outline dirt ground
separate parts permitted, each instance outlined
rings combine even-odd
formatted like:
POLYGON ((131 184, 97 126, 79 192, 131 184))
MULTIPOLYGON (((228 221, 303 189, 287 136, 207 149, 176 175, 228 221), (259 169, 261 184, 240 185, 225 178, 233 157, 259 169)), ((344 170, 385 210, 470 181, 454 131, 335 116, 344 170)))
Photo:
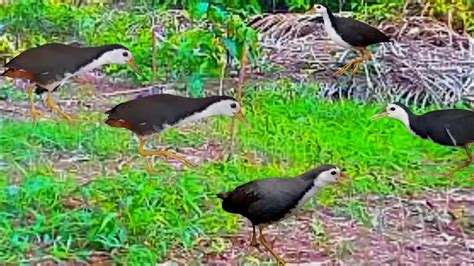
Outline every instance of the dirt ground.
MULTIPOLYGON (((442 265, 474 265, 474 189, 455 189, 445 191, 429 191, 410 197, 390 197, 368 196, 365 200, 367 204, 367 212, 371 220, 370 225, 361 224, 342 211, 326 209, 307 210, 275 226, 268 227, 264 232, 274 250, 291 264, 298 265, 442 265)), ((184 256, 175 253, 174 261, 183 264, 197 258, 207 265, 239 265, 244 262, 252 264, 260 260, 273 261, 271 256, 261 245, 258 249, 249 247, 252 230, 249 221, 242 221, 242 231, 234 235, 220 236, 200 241, 198 251, 184 256), (220 242, 223 247, 217 252, 213 246, 220 242)))

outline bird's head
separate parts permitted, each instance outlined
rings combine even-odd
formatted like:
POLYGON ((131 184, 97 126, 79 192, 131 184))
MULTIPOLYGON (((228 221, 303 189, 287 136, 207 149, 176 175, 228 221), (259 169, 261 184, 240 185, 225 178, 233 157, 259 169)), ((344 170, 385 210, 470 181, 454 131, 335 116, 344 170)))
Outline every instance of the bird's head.
POLYGON ((392 103, 388 104, 385 110, 373 116, 372 119, 374 120, 382 118, 393 118, 399 120, 403 122, 407 122, 409 118, 409 112, 408 108, 404 105, 400 103, 392 103))
POLYGON ((328 10, 327 9, 324 5, 319 4, 315 4, 307 13, 312 14, 323 14, 327 13, 328 10))
POLYGON ((334 165, 329 164, 325 164, 313 169, 306 173, 304 175, 308 176, 314 179, 314 184, 319 187, 323 187, 328 185, 333 184, 339 183, 342 179, 347 178, 347 177, 343 171, 338 167, 334 165))
POLYGON ((137 74, 141 74, 141 72, 137 65, 131 52, 125 47, 121 45, 113 45, 110 50, 106 51, 103 55, 106 59, 109 64, 128 64, 137 74))
POLYGON ((218 115, 231 116, 235 116, 242 122, 246 125, 249 126, 248 122, 243 113, 242 110, 241 104, 235 98, 228 96, 223 96, 221 99, 209 106, 211 113, 218 115))

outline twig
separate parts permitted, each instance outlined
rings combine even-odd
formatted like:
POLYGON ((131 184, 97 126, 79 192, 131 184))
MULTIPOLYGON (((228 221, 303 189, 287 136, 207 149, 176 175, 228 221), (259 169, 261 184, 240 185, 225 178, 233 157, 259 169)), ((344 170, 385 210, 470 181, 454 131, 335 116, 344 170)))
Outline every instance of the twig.
POLYGON ((101 97, 105 97, 105 98, 117 96, 122 95, 133 94, 154 89, 160 87, 165 89, 171 87, 171 84, 160 84, 156 85, 157 84, 154 85, 141 88, 127 90, 111 92, 112 93, 104 93, 99 96, 101 97))

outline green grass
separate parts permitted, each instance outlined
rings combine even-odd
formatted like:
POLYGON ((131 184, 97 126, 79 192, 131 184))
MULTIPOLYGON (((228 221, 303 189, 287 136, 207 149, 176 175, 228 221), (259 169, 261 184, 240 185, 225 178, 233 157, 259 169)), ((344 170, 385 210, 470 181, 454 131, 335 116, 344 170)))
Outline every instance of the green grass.
MULTIPOLYGON (((370 116, 381 110, 383 106, 349 102, 329 102, 315 99, 314 92, 284 92, 256 91, 249 93, 245 103, 245 111, 252 128, 239 127, 236 156, 231 160, 199 165, 196 169, 174 170, 164 165, 163 174, 150 178, 141 159, 113 176, 96 176, 97 181, 83 187, 78 186, 76 174, 58 175, 53 169, 50 156, 57 153, 80 153, 89 155, 100 164, 102 160, 113 159, 120 154, 131 157, 136 156, 137 143, 127 131, 90 123, 71 125, 65 122, 40 122, 33 126, 29 121, 0 120, 0 248, 0 262, 17 262, 33 257, 49 255, 62 259, 71 258, 85 259, 92 251, 109 251, 117 262, 135 265, 144 265, 163 260, 173 247, 192 249, 196 238, 238 230, 238 218, 222 211, 219 202, 214 196, 216 192, 231 189, 239 184, 258 178, 272 176, 295 175, 322 163, 335 163, 345 168, 352 180, 352 187, 327 188, 318 199, 319 204, 336 207, 341 211, 347 211, 364 222, 369 222, 361 202, 347 202, 348 195, 361 193, 400 194, 421 190, 425 187, 439 188, 451 186, 473 187, 474 183, 463 180, 474 168, 465 169, 453 182, 441 177, 419 175, 425 163, 436 162, 437 166, 429 171, 447 171, 466 158, 462 150, 442 147, 413 137, 399 122, 391 120, 370 121, 370 116), (82 207, 72 208, 62 203, 69 198, 81 199, 84 203, 82 207), (253 163, 248 154, 254 154, 263 159, 263 163, 253 163)), ((163 135, 161 141, 174 147, 187 146, 200 147, 209 137, 229 146, 230 118, 213 118, 206 124, 183 131, 173 130, 163 135)))

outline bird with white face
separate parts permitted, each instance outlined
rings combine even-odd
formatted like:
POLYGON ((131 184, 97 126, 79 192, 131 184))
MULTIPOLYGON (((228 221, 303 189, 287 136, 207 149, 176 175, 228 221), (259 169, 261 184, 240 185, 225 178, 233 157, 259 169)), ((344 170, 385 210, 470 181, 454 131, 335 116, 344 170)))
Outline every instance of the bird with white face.
POLYGON ((255 227, 259 227, 259 241, 275 258, 279 265, 283 265, 287 262, 274 252, 263 234, 263 229, 267 226, 282 220, 294 214, 307 202, 322 189, 327 186, 341 182, 341 178, 347 178, 341 169, 334 165, 325 164, 304 173, 295 177, 281 178, 268 178, 255 180, 239 186, 232 191, 219 193, 217 195, 222 201, 222 206, 225 211, 232 213, 239 214, 249 219, 252 224, 253 229, 253 233, 250 246, 258 247, 255 227))
POLYGON ((408 107, 401 103, 392 103, 387 106, 385 110, 373 117, 373 120, 385 117, 395 119, 401 121, 412 134, 423 139, 429 140, 440 145, 455 147, 464 147, 468 157, 467 161, 450 172, 442 175, 452 178, 454 173, 469 166, 473 162, 472 152, 469 147, 474 144, 474 111, 459 109, 451 109, 431 111, 421 115, 414 114, 408 107))
POLYGON ((6 71, 1 75, 4 76, 14 78, 26 79, 32 82, 28 89, 31 105, 31 112, 34 120, 37 117, 45 117, 41 112, 37 111, 34 104, 33 93, 34 89, 37 94, 48 92, 48 105, 62 116, 69 121, 75 120, 72 116, 62 111, 54 102, 52 93, 69 79, 78 75, 92 70, 103 65, 110 64, 127 64, 140 75, 140 70, 137 66, 131 52, 127 48, 122 45, 117 44, 92 47, 79 47, 58 43, 51 43, 29 49, 21 53, 5 64, 6 71))
POLYGON ((213 116, 235 116, 247 126, 249 125, 242 111, 241 105, 235 98, 228 96, 213 96, 201 98, 192 98, 166 94, 159 94, 137 98, 120 104, 107 111, 108 117, 105 123, 112 127, 125 128, 139 136, 140 140, 139 153, 144 157, 147 164, 147 169, 149 173, 159 173, 154 167, 147 156, 157 155, 175 159, 192 168, 193 164, 183 157, 166 150, 153 151, 145 150, 145 143, 148 137, 154 134, 158 134, 170 128, 179 126, 188 123, 204 119, 213 116))
POLYGON ((372 59, 372 54, 367 48, 367 46, 379 43, 389 42, 390 38, 376 28, 352 18, 341 17, 337 17, 326 7, 320 4, 315 4, 308 13, 321 15, 323 19, 324 28, 331 40, 332 40, 338 45, 345 48, 358 51, 362 56, 352 61, 335 73, 336 77, 346 72, 349 68, 353 67, 352 74, 355 74, 358 70, 361 63, 372 59))

